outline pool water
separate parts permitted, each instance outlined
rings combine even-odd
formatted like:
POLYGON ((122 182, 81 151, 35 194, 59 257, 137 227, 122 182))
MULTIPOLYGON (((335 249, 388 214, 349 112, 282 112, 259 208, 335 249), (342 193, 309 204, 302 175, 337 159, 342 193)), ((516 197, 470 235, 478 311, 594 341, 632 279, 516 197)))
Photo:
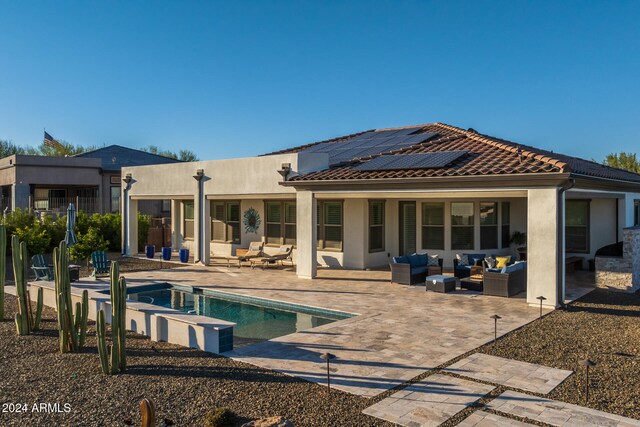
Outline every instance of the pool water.
POLYGON ((128 289, 128 299, 194 314, 206 316, 236 323, 233 329, 234 347, 255 343, 324 325, 343 319, 351 317, 348 313, 330 311, 254 298, 232 294, 211 292, 213 295, 195 293, 191 290, 184 290, 168 285, 167 289, 128 289))

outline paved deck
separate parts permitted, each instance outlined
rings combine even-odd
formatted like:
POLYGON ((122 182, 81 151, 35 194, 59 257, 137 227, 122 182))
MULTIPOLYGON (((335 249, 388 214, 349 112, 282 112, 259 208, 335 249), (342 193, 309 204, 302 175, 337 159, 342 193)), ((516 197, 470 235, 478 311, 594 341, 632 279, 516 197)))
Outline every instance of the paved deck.
POLYGON ((355 313, 359 316, 236 350, 226 355, 262 367, 279 371, 319 383, 326 383, 326 368, 319 356, 328 351, 339 357, 332 363, 332 386, 351 393, 369 397, 376 395, 492 340, 494 331, 493 314, 503 316, 498 325, 498 334, 502 335, 537 318, 540 310, 526 304, 524 299, 485 296, 465 291, 445 294, 426 292, 424 287, 411 287, 389 283, 390 272, 377 272, 334 270, 320 270, 318 279, 310 280, 298 279, 293 271, 218 267, 191 266, 169 270, 127 273, 128 285, 156 282, 165 282, 204 287, 235 293, 355 313))
POLYGON ((476 411, 457 425, 459 427, 520 427, 533 426, 534 424, 527 423, 483 411, 476 411))
POLYGON ((567 403, 529 395, 513 391, 507 391, 488 403, 487 408, 545 423, 555 426, 568 427, 598 426, 619 427, 640 427, 640 420, 633 419, 567 403))
POLYGON ((548 394, 574 372, 505 358, 480 353, 476 353, 447 367, 444 371, 479 380, 541 394, 548 394))
POLYGON ((436 374, 428 377, 424 380, 416 383, 365 409, 363 413, 404 426, 437 426, 472 404, 495 388, 492 386, 441 374, 436 374))

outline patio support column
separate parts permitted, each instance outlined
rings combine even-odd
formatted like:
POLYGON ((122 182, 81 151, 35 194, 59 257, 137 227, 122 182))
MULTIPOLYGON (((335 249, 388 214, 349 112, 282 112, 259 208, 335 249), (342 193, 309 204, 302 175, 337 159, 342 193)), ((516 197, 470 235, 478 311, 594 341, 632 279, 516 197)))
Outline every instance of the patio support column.
POLYGON ((317 202, 312 192, 308 191, 298 191, 296 195, 297 231, 297 252, 296 256, 297 274, 298 277, 311 279, 316 277, 317 271, 317 202))
POLYGON ((124 225, 125 240, 124 241, 124 249, 125 255, 132 256, 138 254, 138 200, 131 199, 131 197, 126 197, 124 201, 125 212, 123 225, 124 225))
POLYGON ((173 250, 177 251, 182 247, 181 228, 182 221, 181 200, 171 199, 171 246, 173 250))
POLYGON ((207 220, 210 216, 208 203, 206 203, 206 198, 204 194, 204 181, 206 180, 203 169, 198 169, 193 177, 196 181, 196 190, 194 196, 194 263, 208 265, 210 258, 210 232, 206 232, 210 229, 210 224, 207 228, 207 220))
POLYGON ((539 305, 540 301, 535 298, 542 296, 546 297, 545 305, 555 307, 559 306, 559 295, 565 292, 560 293, 558 288, 563 282, 558 280, 560 272, 564 269, 563 257, 564 251, 562 244, 563 222, 562 218, 563 212, 562 206, 563 200, 557 188, 536 189, 528 190, 527 258, 527 303, 539 305))

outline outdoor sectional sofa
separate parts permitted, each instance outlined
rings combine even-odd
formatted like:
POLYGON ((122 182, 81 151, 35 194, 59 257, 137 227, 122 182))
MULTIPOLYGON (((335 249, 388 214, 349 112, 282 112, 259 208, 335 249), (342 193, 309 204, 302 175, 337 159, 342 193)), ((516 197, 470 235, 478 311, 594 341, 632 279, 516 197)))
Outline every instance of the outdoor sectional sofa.
POLYGON ((400 284, 411 285, 425 282, 425 278, 429 275, 442 274, 443 258, 438 258, 438 266, 428 266, 428 254, 413 254, 408 256, 401 256, 393 257, 390 266, 392 275, 391 282, 400 284))
POLYGON ((510 297, 518 294, 526 289, 527 277, 527 262, 522 261, 505 267, 501 269, 485 269, 483 276, 483 294, 497 296, 510 297))
POLYGON ((469 265, 464 266, 460 265, 458 259, 454 258, 453 262, 454 266, 454 276, 458 278, 468 278, 471 274, 471 266, 481 266, 486 254, 468 254, 469 261, 469 265))

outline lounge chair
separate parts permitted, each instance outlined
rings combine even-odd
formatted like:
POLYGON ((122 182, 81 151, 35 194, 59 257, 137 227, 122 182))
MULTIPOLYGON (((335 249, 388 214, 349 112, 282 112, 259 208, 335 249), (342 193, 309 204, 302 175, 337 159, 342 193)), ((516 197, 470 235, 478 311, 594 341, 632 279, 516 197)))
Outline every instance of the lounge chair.
POLYGON ((283 265, 283 261, 288 259, 293 263, 292 257, 293 245, 282 245, 279 250, 277 254, 274 255, 251 259, 251 268, 260 263, 262 263, 263 269, 272 264, 276 264, 279 262, 281 267, 283 265))
POLYGON ((111 261, 107 259, 106 253, 103 251, 94 251, 91 255, 91 262, 93 266, 93 270, 90 276, 95 279, 98 275, 108 275, 110 272, 110 267, 111 261))
POLYGON ((241 267, 242 262, 249 261, 252 259, 262 257, 264 256, 262 250, 265 244, 261 242, 251 242, 248 251, 244 255, 227 257, 227 265, 229 266, 230 261, 238 261, 238 267, 241 267))
POLYGON ((38 253, 31 258, 32 267, 31 268, 34 272, 36 281, 40 280, 47 281, 54 280, 54 274, 53 270, 47 263, 43 255, 38 253))

